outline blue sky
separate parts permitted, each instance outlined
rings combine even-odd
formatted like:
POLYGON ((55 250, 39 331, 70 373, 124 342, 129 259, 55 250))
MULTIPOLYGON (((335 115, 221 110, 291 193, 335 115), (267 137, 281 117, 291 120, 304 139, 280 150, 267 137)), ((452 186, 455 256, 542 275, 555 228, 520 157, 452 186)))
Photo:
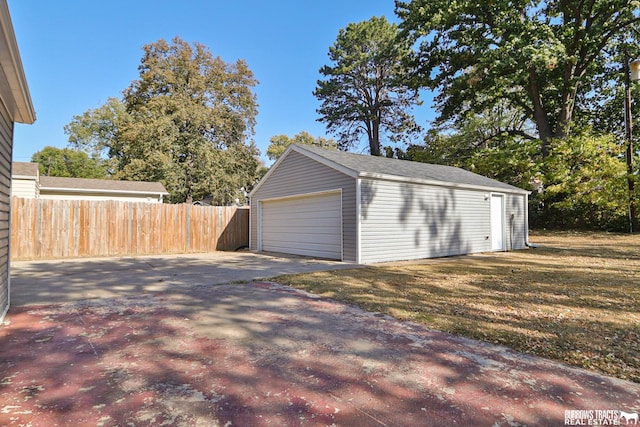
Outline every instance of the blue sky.
MULTIPOLYGON (((260 83, 255 89, 259 105, 255 141, 267 163, 265 152, 272 136, 282 134, 292 136, 301 131, 307 131, 316 136, 327 136, 324 125, 316 121, 318 102, 312 93, 320 76, 318 70, 328 62, 328 49, 335 41, 339 30, 352 22, 364 21, 373 16, 385 16, 390 20, 396 20, 393 0, 258 1, 254 0, 111 0, 107 1, 65 0, 8 0, 12 20, 37 117, 34 125, 16 125, 14 144, 14 161, 30 161, 32 154, 49 145, 63 148, 69 144, 63 128, 74 116, 100 106, 110 97, 120 97, 121 93, 138 75, 137 69, 142 56, 142 46, 162 38, 169 41, 177 35, 190 43, 197 41, 209 47, 213 54, 228 62, 244 59, 260 83)), ((422 123, 432 114, 426 102, 416 113, 422 123)))

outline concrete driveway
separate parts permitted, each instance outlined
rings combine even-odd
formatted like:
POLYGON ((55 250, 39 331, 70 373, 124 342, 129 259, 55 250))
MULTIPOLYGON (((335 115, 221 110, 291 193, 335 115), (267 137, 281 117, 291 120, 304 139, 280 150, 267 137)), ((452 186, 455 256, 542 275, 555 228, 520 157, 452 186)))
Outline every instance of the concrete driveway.
MULTIPOLYGON (((225 279, 208 277, 212 273, 198 257, 186 256, 150 261, 153 267, 141 267, 138 260, 91 260, 83 267, 82 261, 47 264, 38 263, 16 269, 20 280, 28 281, 30 270, 49 282, 40 296, 64 298, 53 281, 70 281, 79 297, 83 286, 111 293, 120 288, 125 296, 40 305, 13 306, 0 330, 0 425, 67 426, 331 426, 496 426, 626 425, 627 418, 640 411, 640 385, 517 353, 510 349, 460 338, 326 299, 266 281, 216 286, 208 285, 225 279)), ((281 268, 341 268, 315 260, 283 260, 281 268)), ((226 272, 252 266, 252 253, 235 258, 231 253, 226 272)), ((261 260, 253 274, 271 276, 261 260)))
POLYGON ((87 299, 132 296, 152 292, 181 292, 194 286, 244 282, 287 274, 356 267, 355 265, 334 261, 280 254, 259 254, 246 251, 236 252, 219 252, 198 254, 105 258, 88 258, 38 261, 15 261, 11 263, 11 305, 43 304, 76 301, 87 299))

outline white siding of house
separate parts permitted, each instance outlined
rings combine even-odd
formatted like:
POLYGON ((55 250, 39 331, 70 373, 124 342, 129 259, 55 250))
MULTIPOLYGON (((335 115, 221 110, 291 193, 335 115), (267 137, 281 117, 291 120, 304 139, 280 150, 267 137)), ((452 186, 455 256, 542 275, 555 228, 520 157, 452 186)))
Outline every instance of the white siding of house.
POLYGON ((293 150, 279 162, 269 174, 267 180, 263 181, 259 187, 251 197, 250 250, 258 250, 258 204, 263 200, 336 190, 342 190, 343 245, 343 260, 354 262, 356 258, 356 179, 309 158, 293 150))
POLYGON ((487 251, 491 251, 490 193, 486 191, 467 190, 390 181, 362 179, 361 185, 360 234, 361 238, 359 262, 364 264, 375 262, 429 258, 487 251))
POLYGON ((12 196, 26 198, 36 198, 38 193, 37 188, 37 183, 35 178, 20 178, 14 176, 11 182, 11 186, 12 196))

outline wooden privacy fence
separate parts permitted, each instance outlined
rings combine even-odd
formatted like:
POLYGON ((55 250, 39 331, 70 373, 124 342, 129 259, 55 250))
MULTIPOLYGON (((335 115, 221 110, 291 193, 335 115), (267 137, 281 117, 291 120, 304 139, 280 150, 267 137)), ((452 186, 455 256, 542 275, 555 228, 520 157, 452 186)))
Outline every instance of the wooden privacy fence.
POLYGON ((11 260, 71 257, 112 256, 178 253, 208 252, 222 250, 234 250, 248 245, 249 207, 223 207, 112 201, 25 199, 13 197, 11 211, 11 260))

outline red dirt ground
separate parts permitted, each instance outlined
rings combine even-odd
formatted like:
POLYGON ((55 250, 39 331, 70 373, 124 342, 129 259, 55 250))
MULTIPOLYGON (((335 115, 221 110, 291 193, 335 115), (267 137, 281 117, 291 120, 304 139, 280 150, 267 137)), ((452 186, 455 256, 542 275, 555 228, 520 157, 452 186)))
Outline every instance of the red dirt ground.
POLYGON ((620 421, 619 411, 636 412, 640 411, 640 386, 523 355, 498 347, 458 338, 328 300, 323 300, 273 283, 197 287, 188 295, 159 294, 42 306, 12 307, 0 331, 0 425, 65 426, 386 426, 452 425, 497 426, 561 426, 570 410, 613 410, 608 419, 620 421))

